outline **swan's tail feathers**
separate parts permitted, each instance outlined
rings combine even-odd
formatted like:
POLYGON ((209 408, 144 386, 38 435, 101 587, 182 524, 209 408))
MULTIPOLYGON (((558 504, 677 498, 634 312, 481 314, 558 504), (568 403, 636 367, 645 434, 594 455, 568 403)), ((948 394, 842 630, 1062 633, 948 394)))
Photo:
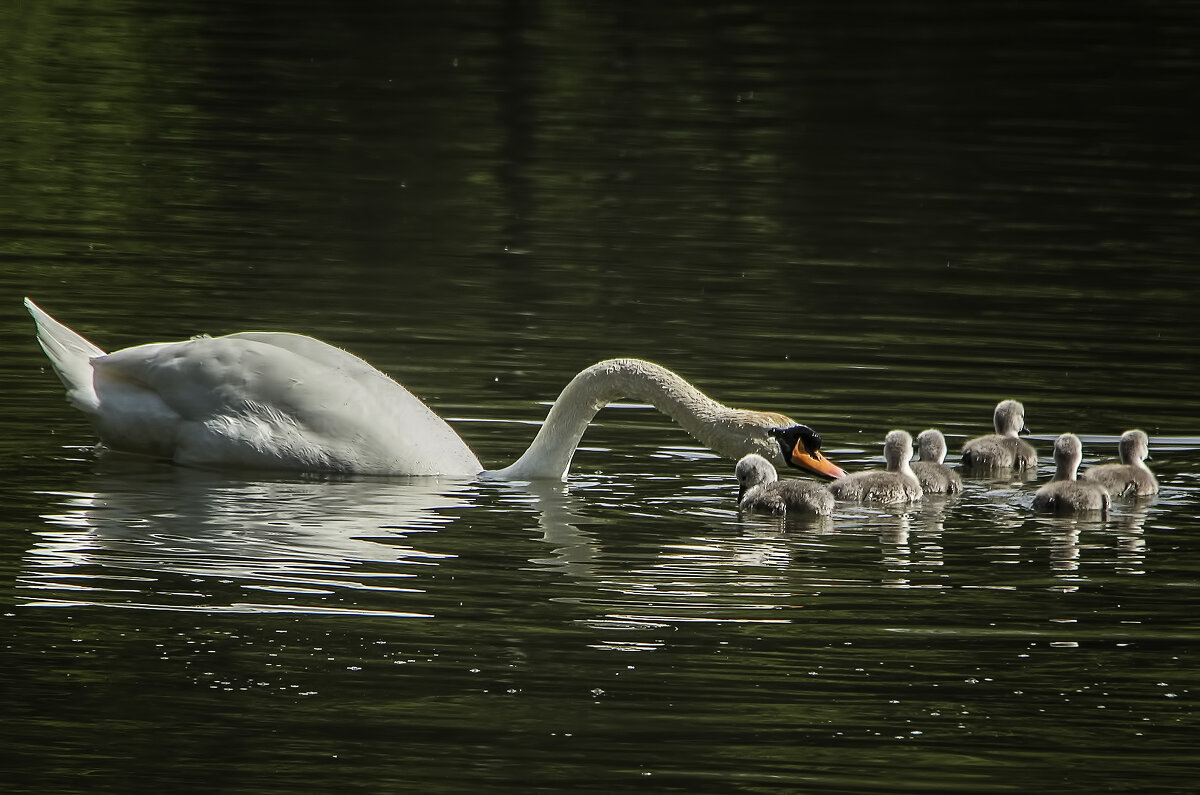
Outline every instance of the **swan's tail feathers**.
POLYGON ((69 328, 56 321, 26 297, 24 303, 36 323, 38 341, 50 360, 58 376, 66 388, 68 401, 78 409, 91 413, 98 409, 98 401, 93 382, 92 358, 105 355, 105 352, 69 328))

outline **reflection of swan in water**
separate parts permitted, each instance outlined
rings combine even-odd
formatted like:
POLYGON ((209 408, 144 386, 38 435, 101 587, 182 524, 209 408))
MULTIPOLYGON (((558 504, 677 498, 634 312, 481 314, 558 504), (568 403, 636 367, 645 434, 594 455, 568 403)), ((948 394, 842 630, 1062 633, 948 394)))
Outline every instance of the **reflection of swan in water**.
POLYGON ((765 458, 757 454, 750 454, 739 460, 735 468, 735 474, 739 482, 739 508, 749 511, 759 511, 777 514, 803 513, 825 516, 832 515, 835 501, 831 492, 824 485, 812 481, 795 479, 780 481, 775 467, 765 458))
POLYGON ((1147 436, 1142 430, 1129 430, 1122 434, 1118 446, 1119 459, 1121 463, 1093 466, 1083 472, 1081 478, 1098 483, 1104 487, 1111 496, 1123 496, 1130 497, 1155 495, 1158 491, 1158 482, 1144 460, 1149 456, 1149 441, 1147 436))
MULTIPOLYGON (((115 449, 155 456, 194 466, 366 474, 476 476, 484 469, 472 451, 442 419, 403 387, 361 359, 311 337, 289 333, 252 332, 138 346, 107 354, 25 299, 38 327, 38 339, 66 388, 69 402, 88 416, 104 444, 115 449)), ((670 370, 639 359, 618 359, 601 362, 582 371, 565 387, 529 448, 512 466, 482 474, 500 480, 565 479, 574 451, 591 420, 602 407, 621 397, 649 402, 714 451, 734 459, 755 451, 783 466, 781 455, 768 430, 795 423, 782 414, 732 409, 711 399, 670 370)))
MULTIPOLYGON (((602 530, 625 522, 625 512, 599 510, 552 480, 530 484, 441 482, 431 478, 298 481, 233 479, 201 470, 161 467, 134 458, 100 458, 92 475, 69 493, 46 494, 45 523, 34 531, 35 544, 24 556, 15 594, 24 607, 79 606, 213 613, 281 613, 453 620, 493 598, 497 576, 505 587, 530 589, 526 596, 579 604, 578 614, 599 627, 627 627, 626 610, 654 616, 657 626, 676 619, 663 618, 664 603, 678 606, 681 577, 707 589, 687 611, 734 613, 739 620, 759 621, 762 577, 736 593, 745 560, 758 560, 765 550, 752 539, 720 537, 699 552, 668 533, 654 564, 646 565, 645 549, 627 555, 606 553, 602 530), (562 576, 567 590, 546 591, 541 584, 562 576)), ((611 493, 612 484, 583 484, 582 488, 611 493)), ((780 580, 786 567, 774 561, 780 580)))
POLYGON ((591 532, 579 528, 589 520, 575 511, 584 504, 572 495, 565 484, 549 480, 531 481, 520 488, 502 482, 494 484, 497 489, 509 492, 505 495, 511 503, 526 505, 534 512, 537 527, 541 534, 539 541, 549 546, 549 554, 530 558, 530 563, 550 567, 583 581, 594 577, 593 565, 598 558, 602 557, 600 545, 591 532))
POLYGON ((1033 508, 1041 512, 1064 514, 1107 511, 1110 497, 1104 487, 1094 482, 1076 479, 1077 470, 1082 458, 1082 443, 1075 434, 1066 433, 1059 436, 1054 445, 1054 459, 1056 463, 1056 472, 1052 481, 1039 488, 1034 497, 1033 508))
POLYGON ((576 512, 584 504, 557 481, 471 483, 430 478, 256 479, 233 478, 199 469, 165 467, 131 456, 97 458, 92 476, 68 492, 49 492, 45 522, 26 557, 19 585, 26 603, 58 604, 79 603, 174 609, 258 612, 283 611, 412 614, 436 613, 445 575, 438 573, 459 556, 461 536, 447 532, 480 509, 512 516, 511 523, 540 532, 527 561, 586 582, 602 547, 592 533, 575 525, 596 522, 576 512))
POLYGON ((1029 433, 1024 424, 1024 407, 1020 402, 1013 400, 1002 400, 994 410, 994 433, 971 439, 964 443, 961 460, 964 467, 983 470, 1003 470, 1014 469, 1028 471, 1035 470, 1037 463, 1037 456, 1033 446, 1018 437, 1029 433))
POLYGON ((198 470, 146 467, 131 471, 125 462, 109 460, 85 491, 55 494, 60 506, 46 515, 47 526, 38 531, 39 540, 28 553, 19 586, 30 602, 53 604, 76 602, 175 609, 259 611, 305 611, 396 612, 412 605, 394 598, 397 592, 422 593, 429 570, 455 555, 418 549, 409 541, 453 522, 456 511, 468 506, 473 485, 432 480, 316 482, 230 480, 198 470), (341 594, 348 590, 363 593, 349 611, 341 594), (376 601, 369 594, 383 592, 376 601))
POLYGON ((961 476, 943 463, 947 450, 945 438, 941 431, 934 429, 927 429, 918 434, 916 441, 919 461, 912 463, 912 469, 921 485, 923 492, 931 494, 955 494, 961 492, 963 488, 961 476))

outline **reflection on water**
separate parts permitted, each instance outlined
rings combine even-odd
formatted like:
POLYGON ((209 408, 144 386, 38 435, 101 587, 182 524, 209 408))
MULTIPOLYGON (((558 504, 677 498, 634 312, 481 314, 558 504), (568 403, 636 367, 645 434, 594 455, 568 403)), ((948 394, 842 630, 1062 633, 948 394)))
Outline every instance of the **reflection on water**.
MULTIPOLYGON (((299 738, 266 740, 271 725, 325 726, 330 706, 372 718, 427 756, 443 742, 399 727, 435 719, 449 737, 483 732, 465 753, 482 765, 518 752, 528 735, 504 733, 516 713, 559 735, 592 736, 587 748, 626 748, 634 715, 657 737, 683 712, 691 739, 726 730, 730 709, 749 730, 804 737, 807 757, 836 757, 855 736, 994 748, 994 736, 1018 736, 1034 711, 1077 744, 1102 732, 1155 739, 1175 754, 1161 727, 1187 730, 1188 713, 1159 702, 1194 692, 1183 658, 1156 659, 1184 638, 1177 599, 1160 589, 1195 579, 1194 543, 1174 529, 1195 500, 1191 475, 1163 470, 1160 497, 1120 504, 1099 522, 1033 515, 1028 505, 1035 482, 968 479, 965 492, 897 509, 841 504, 830 520, 739 515, 730 465, 699 451, 646 445, 640 424, 607 429, 605 472, 575 475, 569 484, 467 483, 426 479, 246 480, 116 457, 89 458, 78 489, 41 492, 47 507, 22 556, 11 621, 26 628, 18 654, 43 663, 19 673, 35 691, 54 687, 52 659, 87 678, 131 677, 224 733, 231 727, 267 757, 306 745, 299 738), (209 692, 240 696, 227 705, 207 705, 209 692), (641 442, 649 455, 622 456, 641 442)), ((692 754, 688 763, 726 771, 746 762, 692 754)), ((127 730, 156 737, 158 726, 131 712, 127 730)), ((879 465, 870 453, 845 459, 851 470, 879 465)), ((785 753, 764 760, 768 768, 792 769, 793 757, 785 753)), ((444 769, 434 764, 421 775, 433 780, 444 769)), ((1132 750, 1108 759, 1118 769, 1132 750)), ((51 736, 35 721, 32 738, 51 736)))
MULTIPOLYGON (((577 509, 584 504, 565 484, 551 482, 523 484, 455 482, 424 478, 377 480, 239 480, 216 474, 113 457, 101 461, 87 492, 44 493, 56 506, 25 557, 18 585, 27 606, 99 606, 209 611, 296 612, 421 616, 425 613, 374 609, 376 602, 402 606, 405 594, 421 594, 438 585, 434 573, 462 554, 440 548, 472 543, 468 536, 455 534, 445 543, 433 544, 438 533, 469 523, 473 512, 484 510, 528 517, 541 548, 524 564, 598 586, 600 591, 626 587, 606 579, 604 546, 577 509)), ((654 595, 654 611, 667 609, 663 582, 693 569, 723 581, 728 570, 720 563, 731 554, 730 565, 783 566, 787 559, 769 561, 765 546, 754 540, 729 549, 715 548, 711 559, 667 546, 655 567, 628 573, 636 582, 629 588, 654 595)), ((589 495, 618 497, 630 484, 577 482, 574 487, 589 495)), ((709 499, 718 504, 728 500, 723 488, 709 499)))
MULTIPOLYGON (((105 454, 83 491, 43 493, 55 506, 25 557, 17 587, 27 606, 95 605, 176 610, 331 613, 431 617, 421 596, 442 585, 436 579, 475 546, 468 532, 481 512, 515 519, 537 545, 519 564, 523 571, 553 573, 592 592, 566 601, 598 611, 589 621, 670 625, 689 621, 786 622, 797 579, 819 590, 838 579, 819 567, 797 568, 798 554, 866 540, 877 552, 878 583, 889 588, 950 588, 944 568, 947 539, 963 526, 986 526, 989 540, 979 548, 993 564, 1042 562, 1053 577, 1048 588, 1073 591, 1087 577, 1080 565, 1087 554, 1106 558, 1113 574, 1145 574, 1145 524, 1183 496, 1167 475, 1160 497, 1118 501, 1104 518, 1046 517, 1031 513, 1036 474, 970 478, 962 495, 934 496, 904 507, 840 504, 834 517, 765 518, 731 509, 730 478, 715 473, 681 486, 678 475, 575 476, 571 482, 481 483, 430 478, 248 480, 105 454), (721 536, 702 534, 647 548, 640 539, 634 549, 651 556, 614 569, 613 562, 627 560, 603 532, 607 525, 657 521, 680 510, 697 522, 722 528, 721 536)), ((874 456, 841 457, 850 469, 877 466, 874 456)), ((678 456, 682 448, 668 446, 649 458, 678 456)), ((697 449, 685 457, 695 463, 715 460, 697 449)))
POLYGON ((21 588, 45 592, 45 598, 35 604, 91 604, 207 610, 231 609, 251 612, 369 610, 368 605, 339 607, 334 596, 347 589, 395 593, 415 590, 408 582, 424 566, 436 566, 443 555, 421 551, 410 542, 450 521, 442 512, 463 504, 465 486, 417 479, 405 483, 237 481, 202 472, 161 466, 142 470, 118 466, 96 478, 88 492, 45 495, 60 504, 59 512, 45 516, 48 527, 38 533, 40 540, 29 553, 21 588), (226 591, 256 600, 221 604, 226 591))

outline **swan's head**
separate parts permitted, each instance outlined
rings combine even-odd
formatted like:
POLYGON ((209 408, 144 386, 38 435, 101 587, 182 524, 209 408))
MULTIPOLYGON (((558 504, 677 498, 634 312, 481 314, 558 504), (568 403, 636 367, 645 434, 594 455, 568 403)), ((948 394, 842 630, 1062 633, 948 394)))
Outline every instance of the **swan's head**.
POLYGON ((795 425, 785 428, 773 428, 768 431, 777 441, 782 451, 785 461, 791 466, 831 479, 843 477, 846 473, 823 455, 820 451, 821 441, 820 436, 810 427, 803 425, 795 425))
POLYGON ((1118 447, 1121 464, 1132 464, 1149 458, 1148 436, 1141 430, 1129 430, 1122 434, 1118 447))
POLYGON ((928 429, 923 431, 917 436, 916 445, 919 459, 924 462, 943 463, 947 450, 945 438, 941 431, 934 429, 928 429))
POLYGON ((751 488, 776 481, 778 477, 777 471, 772 463, 764 457, 755 453, 751 453, 740 459, 735 466, 735 474, 739 483, 739 502, 751 488))
POLYGON ((890 471, 898 470, 912 458, 913 450, 913 439, 907 431, 901 430, 891 430, 885 438, 884 447, 884 456, 886 464, 886 468, 890 471))
POLYGON ((1024 425, 1025 411, 1023 406, 1020 402, 1013 400, 1004 400, 997 404, 994 413, 994 425, 996 433, 1003 436, 1010 436, 1027 435, 1031 432, 1024 425))
POLYGON ((1075 480, 1077 470, 1082 460, 1082 443, 1076 435, 1069 433, 1064 433, 1057 438, 1054 445, 1053 455, 1057 469, 1055 478, 1061 480, 1075 480))

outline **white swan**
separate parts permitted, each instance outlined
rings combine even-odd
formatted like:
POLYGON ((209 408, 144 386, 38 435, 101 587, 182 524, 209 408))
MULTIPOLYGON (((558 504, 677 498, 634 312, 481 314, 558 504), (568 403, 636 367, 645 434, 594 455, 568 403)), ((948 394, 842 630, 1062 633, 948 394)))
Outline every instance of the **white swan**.
POLYGON ((1082 443, 1075 434, 1065 433, 1056 438, 1053 454, 1056 465, 1056 472, 1051 481, 1042 486, 1035 494, 1032 505, 1034 510, 1048 513, 1067 514, 1101 511, 1107 511, 1110 505, 1110 497, 1105 487, 1096 482, 1076 479, 1077 470, 1082 459, 1082 443))
MULTIPOLYGON (((113 449, 156 456, 191 466, 363 474, 473 476, 510 480, 565 479, 576 447, 591 420, 602 407, 621 397, 650 402, 716 453, 735 459, 755 451, 782 465, 783 457, 769 430, 796 423, 782 414, 733 409, 716 402, 667 369, 639 359, 608 359, 583 370, 563 390, 529 448, 515 463, 503 469, 486 472, 473 452, 442 419, 402 386, 358 357, 312 338, 291 333, 253 332, 137 346, 108 354, 51 317, 27 298, 24 303, 37 324, 39 341, 66 389, 68 401, 88 416, 103 443, 113 449)), ((832 477, 841 472, 825 459, 812 469, 832 477)))
POLYGON ((735 467, 735 474, 739 482, 738 508, 748 511, 758 511, 776 514, 801 513, 831 516, 835 505, 835 499, 826 485, 807 480, 793 479, 779 480, 777 471, 770 461, 758 454, 751 453, 739 460, 735 467))

